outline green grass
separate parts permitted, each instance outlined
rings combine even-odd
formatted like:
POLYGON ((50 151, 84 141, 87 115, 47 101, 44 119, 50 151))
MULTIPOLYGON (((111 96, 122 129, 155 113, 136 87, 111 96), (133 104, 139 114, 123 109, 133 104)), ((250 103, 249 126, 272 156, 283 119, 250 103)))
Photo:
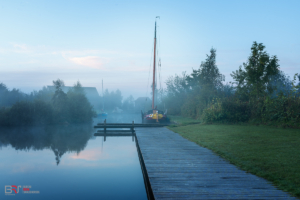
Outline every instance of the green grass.
POLYGON ((173 131, 194 142, 213 151, 233 164, 246 171, 264 178, 270 181, 280 189, 286 191, 295 196, 300 197, 300 129, 287 129, 264 126, 242 125, 223 125, 225 124, 212 125, 190 124, 192 125, 178 126, 174 126, 168 127, 173 131))
POLYGON ((195 119, 191 118, 188 118, 180 116, 171 115, 170 117, 169 115, 171 122, 172 123, 174 124, 173 127, 178 126, 183 126, 191 124, 197 124, 201 123, 200 120, 195 119))

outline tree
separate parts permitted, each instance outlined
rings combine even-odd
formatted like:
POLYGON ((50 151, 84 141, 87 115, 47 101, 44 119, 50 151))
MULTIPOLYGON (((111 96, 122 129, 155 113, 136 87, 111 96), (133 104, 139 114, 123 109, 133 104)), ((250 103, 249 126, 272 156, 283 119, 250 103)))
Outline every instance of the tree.
POLYGON ((181 108, 184 103, 186 100, 188 93, 188 88, 186 80, 187 76, 185 72, 183 72, 181 76, 176 74, 174 77, 172 76, 167 79, 166 83, 167 87, 165 91, 166 92, 162 91, 163 92, 162 97, 162 103, 167 106, 162 106, 169 110, 168 111, 169 114, 181 114, 181 108))
POLYGON ((116 107, 117 107, 121 108, 122 106, 122 98, 123 98, 120 90, 118 89, 114 92, 115 91, 110 92, 106 89, 104 93, 104 105, 105 109, 112 110, 116 107))
POLYGON ((187 83, 192 92, 190 97, 191 101, 197 104, 198 100, 205 104, 203 105, 208 105, 211 101, 213 98, 217 96, 217 94, 224 84, 221 82, 225 80, 225 76, 220 73, 218 68, 216 64, 216 49, 212 48, 211 47, 210 53, 204 62, 202 62, 198 70, 193 70, 192 74, 189 76, 187 76, 187 83))
POLYGON ((52 102, 54 109, 55 114, 59 117, 57 120, 57 121, 61 122, 65 122, 69 117, 68 118, 69 110, 68 97, 66 93, 63 92, 62 87, 64 86, 64 82, 62 80, 58 79, 55 81, 53 81, 53 84, 56 90, 52 98, 52 102))
POLYGON ((63 81, 63 80, 58 79, 55 81, 53 81, 53 84, 56 90, 62 90, 62 87, 66 86, 65 85, 63 81))
POLYGON ((81 83, 78 81, 74 84, 74 85, 72 89, 73 92, 76 93, 81 94, 85 94, 85 92, 83 88, 81 83))
POLYGON ((247 62, 242 64, 244 69, 240 65, 239 69, 232 73, 231 75, 236 82, 237 86, 236 87, 238 95, 246 96, 246 98, 253 97, 257 99, 261 96, 265 95, 267 93, 272 93, 275 88, 270 83, 272 78, 279 73, 279 66, 277 57, 275 56, 270 57, 265 50, 265 46, 261 43, 254 42, 251 48, 251 54, 249 57, 247 62))
POLYGON ((216 49, 212 48, 211 47, 210 54, 211 55, 207 55, 207 57, 205 61, 201 63, 201 64, 198 70, 193 70, 192 74, 191 75, 187 77, 187 82, 190 88, 200 87, 201 88, 208 88, 214 90, 221 87, 223 85, 222 82, 225 78, 223 77, 225 76, 220 73, 218 68, 216 64, 216 49))
POLYGON ((135 104, 133 96, 131 95, 125 99, 122 106, 123 109, 129 111, 133 111, 134 109, 134 102, 135 104))

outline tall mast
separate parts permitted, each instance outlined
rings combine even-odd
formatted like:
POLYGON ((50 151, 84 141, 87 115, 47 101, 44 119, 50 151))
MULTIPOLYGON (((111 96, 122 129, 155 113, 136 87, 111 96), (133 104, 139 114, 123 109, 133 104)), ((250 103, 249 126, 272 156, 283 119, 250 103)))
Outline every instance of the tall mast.
POLYGON ((154 43, 154 55, 153 70, 153 79, 152 94, 153 92, 152 101, 152 109, 154 109, 154 105, 155 91, 155 75, 156 59, 156 20, 155 22, 155 28, 154 43))

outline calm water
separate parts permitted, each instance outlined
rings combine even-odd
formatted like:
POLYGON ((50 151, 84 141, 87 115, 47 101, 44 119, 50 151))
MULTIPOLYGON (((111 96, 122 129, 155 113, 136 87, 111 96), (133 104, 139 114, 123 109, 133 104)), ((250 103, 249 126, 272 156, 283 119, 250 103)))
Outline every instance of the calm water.
POLYGON ((143 177, 136 148, 136 144, 132 137, 107 137, 105 143, 102 137, 94 137, 95 130, 89 125, 83 125, 79 126, 55 127, 26 129, 22 128, 14 129, 0 129, 0 178, 0 199, 90 199, 147 199, 143 177), (13 185, 17 186, 16 191, 20 193, 15 194, 13 185), (22 191, 27 187, 29 191, 22 191), (38 193, 28 193, 30 192, 40 192, 38 193))

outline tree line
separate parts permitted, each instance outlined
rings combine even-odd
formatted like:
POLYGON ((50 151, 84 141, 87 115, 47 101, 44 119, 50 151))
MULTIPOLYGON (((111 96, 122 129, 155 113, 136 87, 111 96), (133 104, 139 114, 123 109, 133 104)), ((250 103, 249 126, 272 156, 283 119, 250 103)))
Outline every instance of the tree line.
POLYGON ((133 96, 131 95, 123 100, 122 92, 119 90, 109 92, 106 88, 103 95, 98 98, 95 105, 95 99, 91 102, 87 99, 87 95, 80 82, 75 83, 73 87, 67 92, 62 89, 65 85, 62 80, 59 79, 52 82, 55 90, 48 87, 44 87, 38 91, 34 91, 29 94, 26 94, 17 89, 9 90, 4 83, 0 83, 0 126, 38 125, 80 123, 91 122, 93 117, 96 117, 96 114, 103 111, 110 112, 114 110, 117 107, 126 112, 134 112, 135 105, 133 96))
POLYGON ((246 62, 241 65, 237 70, 230 73, 234 81, 225 84, 225 76, 221 74, 216 64, 216 49, 212 48, 207 56, 206 60, 202 62, 199 69, 194 70, 190 75, 184 72, 180 75, 169 77, 166 83, 167 87, 163 93, 160 103, 164 102, 167 105, 169 114, 180 115, 200 119, 205 123, 220 122, 251 122, 268 124, 270 123, 279 124, 285 126, 299 126, 300 122, 300 75, 296 73, 292 79, 279 69, 279 59, 275 56, 270 56, 265 50, 265 46, 261 43, 254 42, 251 48, 251 53, 246 62))
POLYGON ((22 93, 18 90, 14 89, 10 91, 7 88, 2 82, 0 85, 0 93, 1 97, 0 104, 0 126, 20 126, 24 125, 28 126, 39 125, 62 124, 81 123, 91 122, 92 118, 96 116, 96 113, 84 94, 82 86, 79 82, 75 83, 73 87, 66 94, 62 89, 64 82, 59 79, 52 82, 55 87, 55 91, 49 89, 45 87, 42 90, 33 92, 29 95, 22 93))

